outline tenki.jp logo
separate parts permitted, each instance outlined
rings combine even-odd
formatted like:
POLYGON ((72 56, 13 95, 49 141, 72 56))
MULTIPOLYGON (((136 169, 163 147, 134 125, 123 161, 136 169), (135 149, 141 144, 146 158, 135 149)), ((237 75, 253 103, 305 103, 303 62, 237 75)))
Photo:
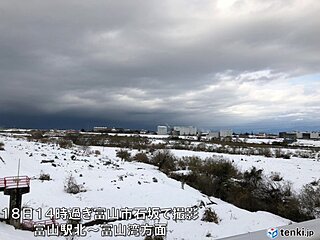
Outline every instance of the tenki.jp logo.
POLYGON ((278 229, 276 228, 271 228, 267 230, 267 236, 272 239, 274 239, 278 237, 279 233, 278 229))

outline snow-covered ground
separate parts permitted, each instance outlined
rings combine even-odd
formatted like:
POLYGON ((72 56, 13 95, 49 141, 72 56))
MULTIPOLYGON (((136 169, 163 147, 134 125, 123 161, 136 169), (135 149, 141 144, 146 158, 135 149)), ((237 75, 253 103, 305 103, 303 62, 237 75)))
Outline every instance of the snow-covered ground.
POLYGON ((272 144, 274 142, 281 142, 284 140, 281 138, 271 138, 273 139, 269 138, 237 138, 240 140, 244 142, 251 143, 256 143, 260 144, 261 143, 268 144, 272 144))
MULTIPOLYGON (((186 186, 182 189, 181 183, 169 178, 164 174, 160 172, 153 166, 135 162, 122 162, 116 156, 117 148, 101 147, 92 147, 91 150, 99 150, 102 155, 87 155, 79 148, 67 150, 61 149, 54 145, 28 142, 22 138, 18 139, 0 135, 0 141, 5 142, 5 151, 0 151, 0 155, 4 162, 0 161, 0 177, 16 176, 19 159, 21 160, 21 166, 20 175, 26 175, 31 177, 31 189, 30 193, 23 195, 23 204, 36 209, 41 207, 45 213, 50 207, 78 207, 82 209, 86 207, 124 208, 129 207, 159 207, 163 208, 188 207, 199 205, 201 201, 207 204, 213 202, 210 206, 217 214, 221 221, 217 224, 201 221, 204 209, 199 209, 199 219, 188 221, 181 221, 167 220, 161 215, 160 223, 168 224, 167 239, 211 239, 235 235, 252 231, 288 224, 290 221, 266 212, 248 212, 215 198, 209 198, 193 188, 186 186), (83 185, 86 191, 75 195, 69 194, 64 191, 65 180, 71 173, 78 183, 83 185), (38 179, 41 172, 50 174, 52 181, 42 181, 38 179), (55 166, 50 163, 41 163, 42 160, 54 160, 55 166), (75 159, 70 159, 73 154, 75 159)), ((242 167, 247 168, 253 165, 263 166, 267 172, 275 171, 279 172, 288 180, 293 180, 299 176, 298 183, 307 182, 314 176, 319 176, 319 163, 311 160, 294 159, 288 160, 257 157, 246 157, 234 155, 227 155, 242 167), (301 167, 300 172, 297 165, 301 167)), ((14 240, 42 239, 34 237, 33 233, 27 231, 15 230, 10 226, 0 222, 0 240, 14 240)), ((194 155, 205 157, 208 153, 173 150, 174 154, 179 156, 194 155)), ((88 232, 87 236, 80 239, 106 239, 100 233, 88 232)), ((8 197, 0 193, 0 209, 8 207, 8 197)), ((146 222, 154 225, 154 221, 131 220, 122 224, 133 223, 142 224, 146 222)), ((130 237, 124 239, 144 239, 144 237, 130 237)))
POLYGON ((297 146, 307 146, 316 147, 320 147, 320 140, 315 140, 309 139, 311 140, 303 139, 298 139, 297 142, 292 143, 292 145, 297 146))

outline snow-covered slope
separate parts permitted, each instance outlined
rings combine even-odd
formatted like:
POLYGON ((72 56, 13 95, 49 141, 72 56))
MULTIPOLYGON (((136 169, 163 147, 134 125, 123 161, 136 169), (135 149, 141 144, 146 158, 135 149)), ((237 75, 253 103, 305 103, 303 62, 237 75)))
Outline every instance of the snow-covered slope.
MULTIPOLYGON (((213 203, 209 206, 216 212, 221 221, 217 224, 200 221, 205 208, 199 209, 199 218, 195 220, 183 221, 165 220, 162 215, 159 223, 168 223, 167 239, 210 239, 229 236, 286 224, 290 221, 266 212, 248 212, 215 198, 209 198, 193 188, 186 186, 182 190, 181 183, 169 178, 164 174, 160 172, 153 166, 135 162, 122 162, 116 156, 116 148, 91 147, 91 150, 99 150, 101 155, 87 154, 77 148, 68 150, 58 148, 58 146, 31 142, 21 139, 0 136, 0 141, 5 142, 5 151, 0 151, 0 155, 5 163, 0 160, 0 177, 13 176, 17 175, 17 170, 19 159, 21 160, 21 166, 20 175, 28 175, 31 179, 31 191, 23 196, 23 204, 36 209, 40 207, 44 212, 51 207, 78 207, 82 209, 86 207, 124 208, 129 207, 159 207, 163 208, 184 207, 190 207, 201 203, 213 203), (65 179, 71 174, 86 191, 75 195, 66 193, 64 189, 65 179), (38 179, 41 172, 50 174, 52 181, 42 181, 38 179), (55 166, 50 163, 41 163, 42 160, 54 160, 55 166), (75 160, 70 159, 74 154, 75 160)), ((35 238, 31 232, 15 230, 10 226, 0 223, 0 232, 1 240, 15 239, 42 239, 38 237, 35 238)), ((80 239, 106 239, 100 233, 88 232, 87 236, 80 239)), ((8 206, 8 197, 0 193, 0 208, 2 209, 8 206)), ((122 224, 135 223, 141 224, 148 221, 131 220, 122 224)), ((124 239, 144 239, 144 237, 132 237, 124 239)), ((154 225, 154 220, 148 222, 154 225)))

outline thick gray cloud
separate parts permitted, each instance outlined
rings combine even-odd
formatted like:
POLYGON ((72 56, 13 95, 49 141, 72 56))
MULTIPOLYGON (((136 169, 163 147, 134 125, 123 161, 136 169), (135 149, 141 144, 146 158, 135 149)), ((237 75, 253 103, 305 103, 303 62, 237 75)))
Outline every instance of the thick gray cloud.
MULTIPOLYGON (((124 123, 132 126, 151 125, 164 122, 195 125, 209 127, 239 126, 269 121, 279 124, 290 122, 315 122, 319 120, 320 33, 319 2, 312 0, 272 0, 268 1, 228 0, 165 0, 161 1, 99 0, 81 1, 77 0, 57 1, 32 0, 28 1, 0 0, 0 125, 22 124, 21 119, 17 123, 16 116, 43 116, 44 120, 49 117, 54 120, 55 116, 78 119, 92 119, 92 124, 97 120, 106 123, 124 123)), ((61 120, 57 126, 63 127, 61 120)))

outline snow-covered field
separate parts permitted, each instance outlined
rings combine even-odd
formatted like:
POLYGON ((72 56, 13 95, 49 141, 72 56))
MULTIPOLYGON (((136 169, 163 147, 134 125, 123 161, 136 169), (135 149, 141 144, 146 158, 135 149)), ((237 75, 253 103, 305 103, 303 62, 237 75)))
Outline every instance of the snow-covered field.
MULTIPOLYGON (((189 207, 197 205, 202 201, 212 208, 221 220, 219 224, 200 221, 205 208, 199 209, 199 219, 188 221, 181 221, 167 220, 161 215, 160 223, 168 224, 167 239, 210 239, 230 236, 271 227, 288 224, 290 221, 266 212, 248 212, 213 197, 209 198, 193 188, 186 186, 182 190, 181 183, 169 178, 164 174, 160 172, 153 166, 135 162, 122 162, 116 156, 117 148, 101 147, 91 147, 92 151, 99 150, 102 155, 86 154, 81 148, 61 149, 57 145, 28 142, 22 138, 18 139, 6 136, 0 136, 0 141, 5 142, 5 151, 0 151, 0 155, 4 162, 0 161, 0 177, 17 176, 18 161, 21 160, 21 166, 20 175, 26 175, 31 177, 31 191, 23 196, 23 204, 36 209, 40 207, 45 212, 51 207, 78 207, 82 209, 86 207, 124 208, 145 207, 158 207, 162 208, 189 207), (71 173, 78 183, 83 185, 86 191, 75 195, 69 194, 64 191, 65 180, 71 173), (52 181, 42 181, 38 179, 41 172, 50 174, 52 181), (42 160, 54 160, 55 166, 50 163, 41 163, 42 160), (75 159, 70 159, 73 154, 75 159)), ((240 169, 245 170, 255 166, 263 169, 267 175, 278 171, 284 179, 292 182, 295 189, 299 190, 303 185, 319 178, 320 174, 320 164, 317 160, 294 158, 286 160, 259 156, 250 156, 219 154, 214 155, 220 155, 233 161, 240 169)), ((16 230, 10 226, 0 222, 0 232, 1 240, 21 239, 26 240, 35 238, 31 232, 16 230)), ((181 150, 171 150, 177 157, 197 155, 203 158, 212 156, 213 153, 198 152, 181 150)), ((0 193, 0 209, 8 207, 8 197, 0 193)), ((105 239, 98 233, 88 232, 87 236, 80 239, 105 239)), ((135 223, 142 224, 146 222, 154 225, 154 221, 131 220, 122 224, 135 223)), ((131 237, 131 239, 144 239, 144 237, 131 237)))
POLYGON ((256 143, 260 144, 261 143, 268 144, 272 144, 272 142, 282 142, 283 139, 281 138, 271 138, 273 139, 267 138, 239 138, 237 139, 248 143, 256 143))
POLYGON ((307 146, 316 147, 320 147, 320 140, 312 140, 302 139, 298 139, 296 143, 295 141, 292 145, 297 146, 307 146))
MULTIPOLYGON (((267 144, 271 144, 274 142, 282 142, 283 140, 283 138, 271 138, 273 139, 267 138, 239 138, 237 139, 248 143, 256 143, 260 144, 262 143, 267 144)), ((320 147, 320 140, 316 139, 297 139, 297 141, 289 145, 296 146, 301 146, 316 147, 320 147)))

